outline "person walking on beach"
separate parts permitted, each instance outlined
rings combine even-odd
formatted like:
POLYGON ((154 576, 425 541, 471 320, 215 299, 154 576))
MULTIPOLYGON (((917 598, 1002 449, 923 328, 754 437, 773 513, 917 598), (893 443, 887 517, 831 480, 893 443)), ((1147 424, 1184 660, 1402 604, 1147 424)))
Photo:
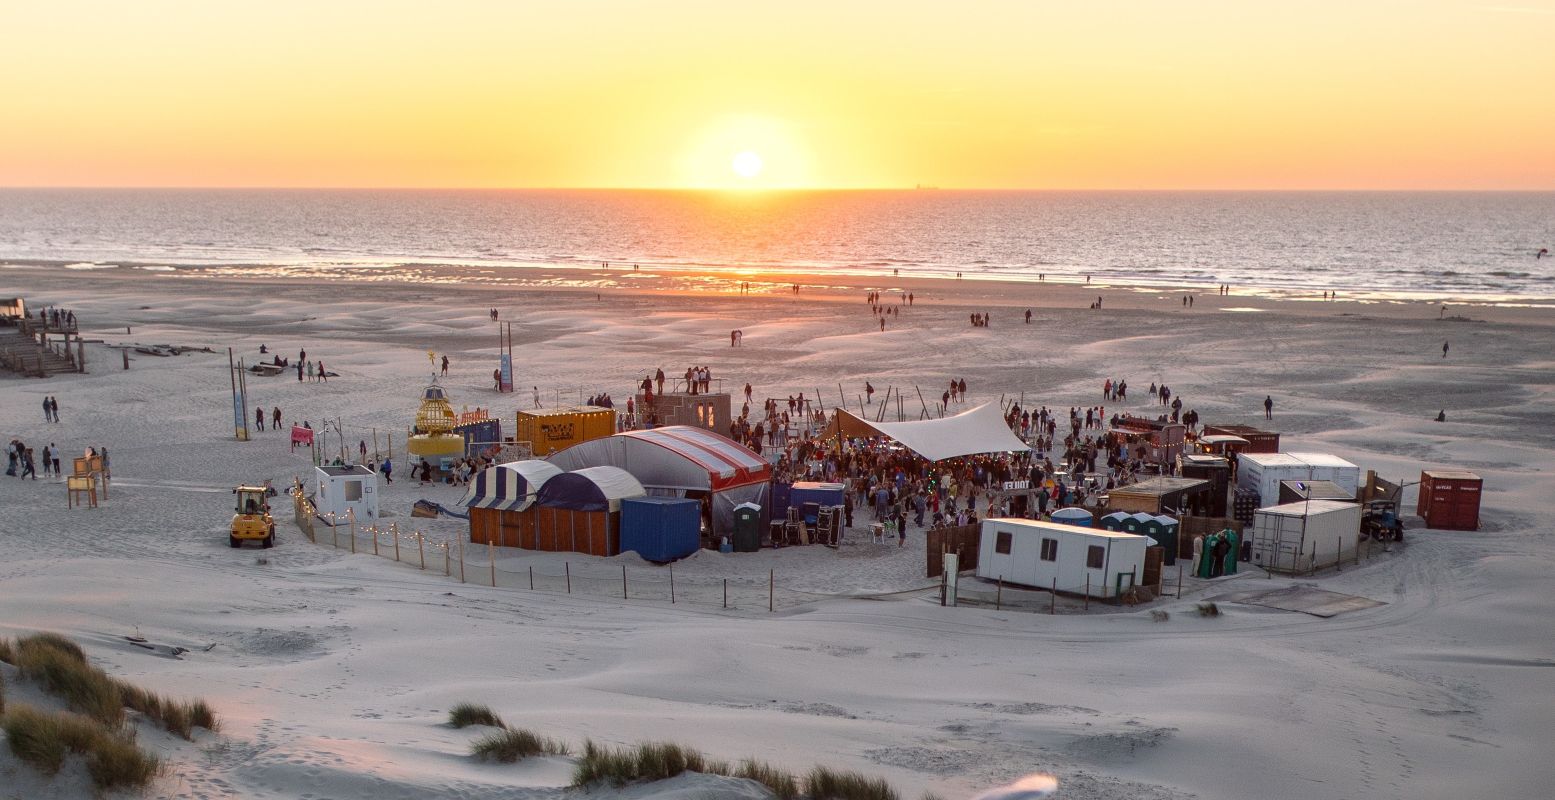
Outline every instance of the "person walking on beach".
POLYGON ((51 422, 51 406, 49 397, 45 396, 42 401, 42 406, 46 422, 51 422))
POLYGON ((381 470, 383 476, 384 476, 386 483, 392 483, 392 463, 390 458, 386 457, 383 462, 381 470))
POLYGON ((298 382, 303 382, 304 367, 304 363, 300 359, 296 365, 297 378, 298 382))
POLYGON ((49 447, 45 446, 42 452, 42 458, 44 474, 45 477, 49 477, 50 475, 52 465, 51 460, 51 452, 49 447))
POLYGON ((449 364, 449 359, 445 353, 441 358, 441 375, 445 376, 448 374, 449 364))
POLYGON ((1032 317, 1032 312, 1029 308, 1025 312, 1025 323, 1030 325, 1032 317))
POLYGON ((1447 357, 1449 349, 1449 342, 1444 341, 1442 348, 1442 358, 1444 359, 1447 357))
POLYGON ((305 363, 309 382, 315 381, 315 375, 313 363, 309 361, 305 363))
POLYGON ((262 407, 256 407, 255 416, 255 426, 256 430, 261 432, 265 430, 265 414, 262 407))
POLYGON ((654 380, 657 386, 656 394, 664 395, 664 385, 666 378, 662 368, 658 368, 655 373, 654 380))
POLYGON ((1272 420, 1272 410, 1274 403, 1271 396, 1266 396, 1263 404, 1265 409, 1266 419, 1268 420, 1272 420))
POLYGON ((280 407, 274 407, 272 411, 272 429, 277 430, 281 430, 282 414, 280 407))
POLYGON ((318 379, 322 382, 327 382, 327 374, 321 359, 318 363, 317 368, 318 379))
POLYGON ((870 382, 866 381, 865 391, 866 397, 866 404, 872 404, 872 396, 875 390, 870 382))
POLYGON ((541 407, 540 395, 537 386, 532 386, 533 401, 533 405, 536 409, 541 407))
POLYGON ((365 440, 359 440, 359 450, 360 456, 362 461, 366 461, 367 453, 367 448, 365 440))

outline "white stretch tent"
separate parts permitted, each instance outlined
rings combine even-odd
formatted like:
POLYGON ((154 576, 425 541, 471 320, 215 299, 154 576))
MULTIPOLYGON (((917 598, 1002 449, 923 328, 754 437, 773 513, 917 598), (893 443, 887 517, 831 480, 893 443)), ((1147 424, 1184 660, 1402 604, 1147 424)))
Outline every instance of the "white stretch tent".
POLYGON ((930 461, 938 461, 959 456, 1001 452, 1026 452, 1030 447, 1011 432, 999 409, 989 402, 954 416, 936 419, 900 422, 874 422, 860 418, 844 410, 839 410, 829 434, 859 435, 865 430, 894 440, 930 461))

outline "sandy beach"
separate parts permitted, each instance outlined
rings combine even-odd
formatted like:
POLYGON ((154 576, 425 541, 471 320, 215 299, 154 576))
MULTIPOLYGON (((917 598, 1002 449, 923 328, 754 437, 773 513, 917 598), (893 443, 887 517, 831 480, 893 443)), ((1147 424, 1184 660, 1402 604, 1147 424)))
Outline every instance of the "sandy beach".
MULTIPOLYGON (((486 702, 510 721, 574 743, 676 739, 728 760, 754 755, 800 772, 817 763, 881 775, 906 796, 964 797, 1032 771, 1057 774, 1062 798, 1450 798, 1543 796, 1550 785, 1555 616, 1547 588, 1555 547, 1549 504, 1555 445, 1555 312, 1539 303, 1340 296, 1210 290, 1161 287, 839 276, 426 266, 318 271, 81 269, 15 264, 0 270, 0 295, 75 310, 86 338, 88 373, 40 380, 0 375, 0 435, 77 454, 90 445, 112 452, 113 492, 97 509, 67 509, 63 483, 0 477, 0 637, 51 629, 75 637, 109 672, 162 692, 207 698, 227 724, 191 743, 144 728, 139 739, 174 765, 151 795, 184 798, 569 798, 567 760, 553 757, 511 766, 475 763, 466 755, 472 734, 442 725, 453 703, 486 702), (915 528, 906 547, 795 548, 741 556, 704 552, 675 569, 690 600, 671 604, 655 592, 666 576, 639 559, 570 557, 583 589, 484 587, 455 575, 307 541, 282 508, 275 550, 228 549, 231 486, 308 475, 311 461, 275 431, 233 442, 226 348, 254 363, 261 347, 295 357, 300 347, 340 375, 326 383, 250 377, 251 405, 281 408, 287 422, 337 420, 348 444, 406 431, 431 368, 428 350, 453 362, 445 385, 456 407, 488 408, 508 422, 536 388, 548 406, 607 392, 622 400, 645 374, 706 364, 731 392, 749 381, 759 399, 800 393, 855 405, 866 381, 903 392, 902 414, 915 420, 951 378, 965 378, 971 405, 1013 397, 1055 409, 1100 404, 1104 379, 1166 383, 1208 423, 1261 423, 1267 394, 1286 450, 1329 451, 1394 481, 1417 481, 1422 468, 1472 469, 1486 480, 1481 531, 1431 531, 1410 514, 1406 543, 1338 572, 1291 580, 1251 570, 1136 609, 940 608, 922 573, 924 538, 915 528), (1218 619, 1194 615, 1195 602, 1252 584, 1312 584, 1386 603, 1329 619, 1227 603, 1218 619), (517 395, 492 391, 498 336, 489 308, 514 325, 517 395), (871 289, 914 296, 881 330, 863 298, 871 289), (175 344, 214 351, 119 361, 124 344, 175 344), (127 644, 127 634, 189 650, 177 659, 127 644), (628 600, 612 593, 622 563, 642 582, 628 600), (741 587, 730 610, 712 600, 724 577, 741 587), (44 423, 39 402, 57 396, 62 422, 44 423), (761 595, 770 569, 779 590, 770 614, 761 595), (990 328, 967 324, 972 312, 992 313, 990 328)), ((397 480, 382 488, 384 510, 442 543, 463 535, 463 521, 411 519, 418 498, 453 506, 463 490, 397 480)), ((0 784, 20 798, 82 797, 87 782, 77 764, 47 783, 0 749, 0 784)), ((750 783, 686 775, 666 785, 595 791, 591 797, 759 797, 750 783)), ((555 555, 470 547, 465 562, 554 575, 555 555)), ((1118 411, 1157 413, 1144 391, 1118 411)))

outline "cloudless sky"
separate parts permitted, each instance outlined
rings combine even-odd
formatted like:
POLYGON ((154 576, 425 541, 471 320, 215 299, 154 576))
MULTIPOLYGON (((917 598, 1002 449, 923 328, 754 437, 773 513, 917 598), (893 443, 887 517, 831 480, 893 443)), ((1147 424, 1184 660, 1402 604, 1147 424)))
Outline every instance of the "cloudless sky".
POLYGON ((7 3, 0 13, 0 186, 635 187, 896 187, 929 184, 946 188, 1555 189, 1555 0, 1201 0, 1000 0, 731 2, 727 0, 557 0, 553 2, 250 0, 51 0, 7 3), (729 165, 744 150, 762 158, 762 173, 743 179, 729 165))

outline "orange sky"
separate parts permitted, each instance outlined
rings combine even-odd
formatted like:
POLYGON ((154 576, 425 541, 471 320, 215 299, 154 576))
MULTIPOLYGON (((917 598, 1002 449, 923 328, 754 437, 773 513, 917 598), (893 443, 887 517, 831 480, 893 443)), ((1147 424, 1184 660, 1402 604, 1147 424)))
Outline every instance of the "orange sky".
POLYGON ((0 186, 789 187, 1106 188, 1555 189, 1555 0, 1313 0, 1307 3, 1011 0, 762 3, 578 0, 571 2, 348 2, 88 2, 9 3, 0 16, 0 186), (729 168, 735 153, 759 153, 764 171, 748 180, 729 168))

